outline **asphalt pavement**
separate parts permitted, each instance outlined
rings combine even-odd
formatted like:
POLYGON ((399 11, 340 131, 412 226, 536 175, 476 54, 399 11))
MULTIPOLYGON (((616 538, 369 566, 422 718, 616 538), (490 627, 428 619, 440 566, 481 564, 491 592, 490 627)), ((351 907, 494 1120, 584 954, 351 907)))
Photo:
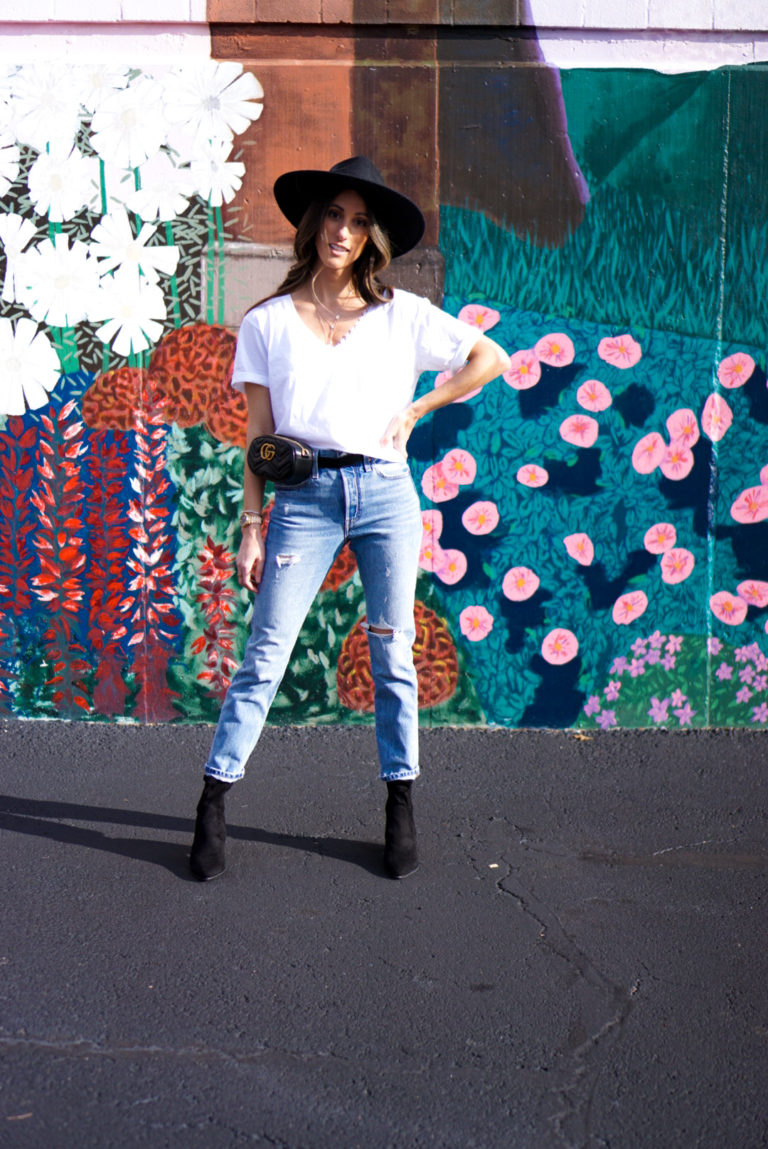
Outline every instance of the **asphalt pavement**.
POLYGON ((226 874, 202 884, 187 873, 187 856, 210 727, 0 722, 0 879, 4 901, 0 945, 0 1146, 30 1149, 514 1149, 751 1149, 768 1145, 767 741, 764 732, 568 732, 447 729, 423 731, 423 775, 414 789, 423 864, 414 876, 392 882, 380 867, 384 795, 371 727, 269 728, 244 779, 228 794, 229 848, 226 874))

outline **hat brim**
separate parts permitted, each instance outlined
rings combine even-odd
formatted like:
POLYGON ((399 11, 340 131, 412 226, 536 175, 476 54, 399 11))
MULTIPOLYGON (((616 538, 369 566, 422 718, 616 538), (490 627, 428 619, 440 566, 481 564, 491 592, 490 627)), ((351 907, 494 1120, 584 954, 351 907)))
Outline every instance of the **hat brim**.
POLYGON ((422 239, 425 229, 425 220, 419 208, 408 197, 385 186, 361 178, 320 170, 300 170, 285 173, 276 180, 274 187, 274 197, 281 211, 293 226, 297 227, 311 203, 315 201, 327 201, 338 191, 350 189, 358 192, 389 236, 393 257, 402 255, 416 246, 422 239))

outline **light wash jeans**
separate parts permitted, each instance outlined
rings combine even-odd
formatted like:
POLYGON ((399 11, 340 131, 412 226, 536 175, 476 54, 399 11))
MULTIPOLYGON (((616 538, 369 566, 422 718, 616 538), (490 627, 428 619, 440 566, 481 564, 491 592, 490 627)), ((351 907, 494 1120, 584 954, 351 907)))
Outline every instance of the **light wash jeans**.
POLYGON ((354 552, 365 594, 367 625, 389 633, 368 633, 375 692, 375 722, 381 778, 392 781, 418 777, 418 690, 412 655, 416 577, 422 530, 419 502, 407 464, 366 458, 362 463, 338 470, 314 468, 313 476, 297 487, 277 486, 267 535, 265 568, 253 612, 251 631, 242 663, 226 694, 205 773, 224 782, 238 781, 257 742, 306 615, 332 563, 347 538, 354 552))

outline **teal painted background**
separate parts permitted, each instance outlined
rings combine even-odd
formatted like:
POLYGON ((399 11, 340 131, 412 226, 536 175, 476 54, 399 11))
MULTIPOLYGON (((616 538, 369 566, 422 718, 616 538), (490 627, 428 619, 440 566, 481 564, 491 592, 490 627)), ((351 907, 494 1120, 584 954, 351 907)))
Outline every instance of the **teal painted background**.
MULTIPOLYGON (((763 206, 766 181, 765 68, 755 67, 678 76, 622 71, 561 73, 567 135, 589 194, 579 226, 542 219, 541 234, 518 234, 481 205, 461 206, 446 193, 440 223, 448 310, 484 327, 514 356, 515 372, 416 427, 410 458, 424 506, 425 540, 417 597, 417 654, 423 722, 569 727, 743 725, 768 724, 768 403, 763 303, 768 231, 763 206)), ((213 722, 244 643, 249 603, 233 579, 242 465, 243 408, 227 386, 234 339, 221 324, 226 277, 221 209, 242 175, 237 137, 254 118, 260 95, 252 85, 231 102, 227 131, 195 115, 195 100, 176 98, 177 120, 152 137, 104 137, 104 114, 147 77, 139 70, 123 74, 110 92, 73 94, 72 153, 59 157, 40 134, 23 69, 5 81, 0 141, 3 274, 0 475, 0 708, 10 716, 213 722), (95 294, 84 314, 61 312, 42 290, 43 258, 82 243, 79 287, 95 294), (177 198, 152 206, 152 176, 158 166, 177 198), (42 338, 30 352, 31 322, 42 338)), ((271 717, 274 722, 370 722, 372 701, 361 590, 352 560, 342 551, 309 617, 271 717)), ((462 142, 441 148, 441 187, 461 182, 462 142)), ((242 83, 239 65, 208 65, 203 76, 210 92, 242 83)), ((487 157, 508 144, 493 124, 479 124, 487 157)), ((520 131, 553 131, 552 123, 525 123, 520 131)))

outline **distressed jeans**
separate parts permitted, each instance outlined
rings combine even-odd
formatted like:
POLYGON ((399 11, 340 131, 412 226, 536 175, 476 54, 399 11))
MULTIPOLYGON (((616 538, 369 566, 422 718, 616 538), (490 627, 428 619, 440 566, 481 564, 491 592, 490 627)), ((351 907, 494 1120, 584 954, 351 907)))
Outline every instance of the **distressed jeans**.
POLYGON ((344 542, 348 539, 356 558, 365 595, 368 639, 375 690, 375 722, 381 777, 388 781, 412 779, 418 776, 418 691, 413 659, 415 586, 422 527, 419 502, 407 464, 366 458, 362 463, 338 470, 314 468, 314 474, 298 487, 277 486, 267 534, 265 567, 254 607, 250 634, 241 666, 233 678, 223 704, 205 772, 209 776, 229 783, 243 777, 247 760, 255 748, 305 617, 328 571, 344 542))

